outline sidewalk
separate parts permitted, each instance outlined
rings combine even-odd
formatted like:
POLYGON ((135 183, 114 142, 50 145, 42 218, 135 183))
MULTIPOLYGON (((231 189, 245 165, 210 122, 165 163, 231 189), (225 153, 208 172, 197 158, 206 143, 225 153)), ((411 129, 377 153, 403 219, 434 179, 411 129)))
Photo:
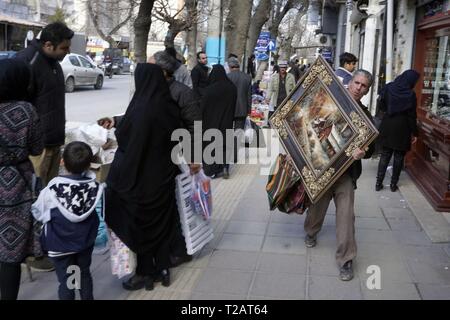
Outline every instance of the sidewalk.
MULTIPOLYGON (((215 238, 195 256, 193 261, 172 270, 172 285, 166 288, 157 283, 153 291, 128 292, 122 289, 120 280, 111 275, 109 254, 94 256, 92 268, 94 281, 94 297, 98 299, 220 299, 228 300, 244 299, 450 299, 450 242, 433 243, 427 235, 409 205, 421 193, 410 185, 406 172, 402 174, 399 184, 401 192, 391 193, 388 187, 379 192, 373 191, 377 160, 366 160, 363 164, 363 174, 358 183, 355 207, 358 254, 354 263, 355 277, 351 282, 343 282, 338 279, 338 269, 335 262, 335 208, 331 203, 316 248, 305 248, 303 224, 305 215, 291 215, 269 211, 265 187, 267 177, 259 175, 259 168, 255 165, 240 165, 235 167, 229 180, 218 179, 213 181, 214 209, 212 222, 215 238), (381 290, 369 290, 365 284, 370 275, 366 271, 369 265, 378 265, 381 270, 381 290), (403 197, 403 184, 409 199, 403 197)), ((34 279, 31 283, 24 272, 19 299, 57 299, 57 285, 55 273, 33 273, 34 279)))

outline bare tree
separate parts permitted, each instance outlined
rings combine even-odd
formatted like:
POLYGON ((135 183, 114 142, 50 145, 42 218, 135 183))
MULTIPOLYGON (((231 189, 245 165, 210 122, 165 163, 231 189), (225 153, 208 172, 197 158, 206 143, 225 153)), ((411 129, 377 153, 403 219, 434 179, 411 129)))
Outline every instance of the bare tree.
POLYGON ((281 35, 280 40, 279 51, 281 56, 283 60, 288 60, 292 56, 294 51, 293 44, 294 38, 297 38, 297 41, 299 41, 304 33, 306 26, 306 20, 301 23, 302 17, 307 13, 307 7, 304 6, 298 11, 288 15, 288 18, 286 22, 283 26, 278 29, 281 35))
POLYGON ((224 28, 226 36, 227 41, 226 46, 226 54, 232 53, 236 55, 241 59, 245 52, 248 32, 250 27, 250 21, 252 10, 253 1, 230 0, 227 18, 226 19, 224 28))
POLYGON ((109 43, 111 48, 117 47, 117 44, 113 37, 122 27, 126 25, 133 16, 135 8, 138 4, 137 0, 87 0, 86 2, 89 15, 96 31, 101 38, 109 43))
POLYGON ((134 22, 135 40, 135 58, 137 62, 146 62, 147 58, 147 44, 152 20, 151 15, 153 7, 155 0, 141 0, 139 8, 138 14, 134 22))
POLYGON ((272 0, 260 0, 251 19, 249 30, 247 43, 246 48, 246 57, 250 56, 253 52, 257 42, 257 40, 264 25, 268 20, 270 16, 270 9, 272 4, 272 0))

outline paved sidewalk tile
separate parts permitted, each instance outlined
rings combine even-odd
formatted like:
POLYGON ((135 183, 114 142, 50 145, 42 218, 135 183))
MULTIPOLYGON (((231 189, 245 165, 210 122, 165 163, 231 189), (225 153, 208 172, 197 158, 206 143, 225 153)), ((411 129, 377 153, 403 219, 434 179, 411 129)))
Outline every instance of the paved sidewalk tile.
POLYGON ((211 268, 204 269, 204 271, 193 290, 196 293, 226 294, 239 295, 247 295, 252 279, 253 273, 249 272, 226 270, 211 268))
MULTIPOLYGON (((310 259, 309 270, 309 275, 315 275, 322 276, 324 275, 337 277, 339 275, 339 271, 334 254, 327 255, 311 255, 310 259)), ((310 249, 313 250, 315 249, 310 249)))
POLYGON ((389 227, 384 218, 380 217, 356 217, 355 222, 355 230, 364 229, 385 230, 389 230, 389 227))
POLYGON ((445 285, 447 286, 442 285, 424 284, 418 284, 418 288, 422 299, 427 300, 450 300, 450 285, 445 285))
POLYGON ((394 282, 401 283, 414 283, 409 273, 409 270, 407 265, 404 261, 400 260, 382 260, 374 258, 366 258, 360 257, 356 259, 357 263, 357 271, 361 280, 366 280, 373 275, 373 271, 367 268, 370 266, 376 266, 380 268, 380 273, 382 287, 386 283, 394 282))
POLYGON ((411 271, 411 276, 414 282, 422 284, 450 284, 450 264, 444 264, 428 262, 415 262, 408 260, 407 261, 411 271))
POLYGON ((225 230, 226 233, 249 234, 250 235, 264 235, 266 232, 268 222, 245 221, 237 220, 232 220, 230 221, 229 221, 228 225, 225 230))
POLYGON ((254 235, 240 234, 224 233, 221 240, 217 247, 219 249, 237 250, 246 251, 259 251, 263 242, 263 235, 254 235))
POLYGON ((428 237, 425 232, 421 231, 407 230, 396 230, 392 231, 394 238, 400 243, 404 245, 428 245, 432 244, 430 239, 428 237))
POLYGON ((402 283, 388 282, 382 283, 381 289, 368 289, 366 285, 366 281, 364 280, 361 285, 362 285, 362 291, 364 299, 369 300, 420 300, 421 298, 419 294, 415 285, 411 283, 402 283))
POLYGON ((269 226, 267 233, 268 236, 285 236, 285 237, 289 236, 303 238, 305 237, 305 232, 302 225, 297 224, 293 224, 277 223, 271 222, 269 226))
POLYGON ((258 253, 256 252, 237 251, 225 250, 215 250, 209 260, 208 267, 220 268, 224 269, 243 270, 253 271, 256 267, 258 258, 258 253))
POLYGON ((289 237, 267 236, 264 242, 262 252, 268 252, 284 254, 295 254, 304 255, 306 252, 306 248, 304 243, 304 239, 301 238, 289 237))
POLYGON ((274 273, 257 273, 249 295, 254 296, 263 296, 275 298, 288 299, 305 299, 305 276, 296 274, 274 273))
POLYGON ((256 271, 260 272, 273 273, 281 273, 302 274, 306 274, 306 269, 307 259, 305 255, 292 255, 282 254, 266 253, 262 253, 260 256, 256 271))
POLYGON ((309 276, 309 299, 316 300, 360 300, 363 298, 361 293, 360 282, 356 274, 355 277, 350 281, 342 281, 336 276, 309 276))

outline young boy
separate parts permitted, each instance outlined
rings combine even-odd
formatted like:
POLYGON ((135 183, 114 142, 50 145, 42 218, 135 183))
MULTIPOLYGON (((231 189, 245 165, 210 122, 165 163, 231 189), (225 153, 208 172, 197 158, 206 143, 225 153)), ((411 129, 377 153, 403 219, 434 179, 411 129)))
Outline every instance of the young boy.
POLYGON ((54 263, 59 284, 58 294, 60 300, 75 300, 75 289, 80 289, 81 300, 93 300, 93 285, 90 270, 91 258, 99 224, 99 220, 95 208, 103 193, 103 186, 95 181, 95 174, 88 170, 93 157, 91 149, 86 143, 75 141, 66 146, 63 153, 64 166, 70 175, 56 177, 50 181, 46 188, 42 190, 37 200, 32 206, 32 213, 36 220, 40 221, 44 224, 41 239, 42 246, 54 263))

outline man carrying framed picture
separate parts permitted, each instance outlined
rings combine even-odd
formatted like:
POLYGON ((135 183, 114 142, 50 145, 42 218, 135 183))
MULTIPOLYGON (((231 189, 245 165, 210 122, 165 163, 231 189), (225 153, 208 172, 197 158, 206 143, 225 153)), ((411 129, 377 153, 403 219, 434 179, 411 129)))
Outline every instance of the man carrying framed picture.
MULTIPOLYGON (((318 201, 309 207, 307 216, 304 223, 304 227, 306 234, 305 243, 308 248, 314 247, 317 241, 316 238, 323 225, 324 219, 330 202, 333 198, 336 208, 336 235, 337 243, 336 260, 340 270, 340 279, 347 282, 353 278, 353 268, 352 264, 353 260, 356 256, 357 248, 355 238, 355 228, 354 199, 357 179, 360 177, 362 170, 361 158, 370 158, 374 149, 373 143, 365 151, 357 147, 352 154, 354 161, 346 171, 323 195, 318 201)), ((371 115, 367 108, 360 102, 361 98, 368 93, 369 89, 373 82, 373 76, 367 70, 359 69, 354 74, 348 85, 348 91, 368 118, 372 119, 371 115)))

